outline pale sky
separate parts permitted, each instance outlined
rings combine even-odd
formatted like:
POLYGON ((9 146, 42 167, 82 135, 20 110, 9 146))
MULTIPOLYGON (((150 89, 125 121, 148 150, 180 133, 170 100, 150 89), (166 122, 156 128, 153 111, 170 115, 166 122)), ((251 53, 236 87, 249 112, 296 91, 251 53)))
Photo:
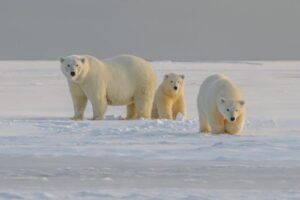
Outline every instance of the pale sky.
POLYGON ((242 60, 300 60, 300 0, 294 0, 148 0, 0 0, 0 60, 17 59, 23 59, 54 60, 70 54, 90 54, 100 58, 110 57, 121 54, 134 54, 153 60, 195 61, 242 60))

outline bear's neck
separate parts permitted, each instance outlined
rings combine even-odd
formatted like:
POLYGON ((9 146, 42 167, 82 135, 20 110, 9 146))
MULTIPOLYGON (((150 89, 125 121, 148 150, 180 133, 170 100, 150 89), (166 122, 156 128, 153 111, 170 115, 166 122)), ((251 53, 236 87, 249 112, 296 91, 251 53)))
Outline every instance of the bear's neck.
POLYGON ((91 67, 90 68, 89 64, 85 64, 84 69, 80 74, 77 81, 75 81, 79 84, 83 84, 87 81, 86 77, 89 76, 90 73, 92 73, 90 69, 91 67))

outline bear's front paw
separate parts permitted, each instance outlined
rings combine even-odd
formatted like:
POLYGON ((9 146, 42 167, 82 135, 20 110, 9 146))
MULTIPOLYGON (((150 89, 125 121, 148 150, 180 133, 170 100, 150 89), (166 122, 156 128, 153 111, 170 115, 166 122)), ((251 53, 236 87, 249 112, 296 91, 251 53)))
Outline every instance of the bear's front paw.
POLYGON ((78 121, 83 120, 83 117, 79 116, 75 116, 70 118, 72 120, 78 121))
POLYGON ((202 133, 206 134, 210 134, 211 132, 211 130, 207 128, 200 128, 199 132, 200 131, 202 133))
POLYGON ((173 118, 171 114, 162 114, 164 115, 160 115, 159 118, 162 119, 168 119, 169 120, 173 119, 173 118))
POLYGON ((215 134, 223 134, 224 132, 224 128, 223 127, 220 127, 216 128, 212 128, 212 133, 215 134))
POLYGON ((92 120, 103 120, 103 117, 97 116, 98 117, 93 117, 92 120))

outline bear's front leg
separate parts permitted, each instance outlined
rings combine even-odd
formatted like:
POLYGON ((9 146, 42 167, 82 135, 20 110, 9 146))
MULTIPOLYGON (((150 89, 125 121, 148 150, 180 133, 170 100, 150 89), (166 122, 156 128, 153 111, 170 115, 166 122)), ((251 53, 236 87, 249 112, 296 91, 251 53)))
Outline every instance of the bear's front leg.
POLYGON ((203 133, 210 133, 211 131, 211 129, 208 123, 207 117, 206 116, 204 112, 200 110, 199 112, 198 110, 199 114, 199 121, 200 129, 199 131, 203 133))
POLYGON ((86 107, 87 103, 87 99, 88 98, 84 97, 81 99, 73 98, 74 115, 71 119, 74 120, 83 120, 84 111, 86 107))
POLYGON ((236 120, 235 122, 231 123, 227 122, 225 125, 225 132, 229 134, 235 134, 239 133, 243 129, 245 121, 245 117, 244 115, 240 115, 236 120))
POLYGON ((93 116, 92 120, 102 120, 104 119, 104 115, 107 109, 107 100, 104 96, 93 102, 92 101, 93 112, 93 116))
POLYGON ((172 109, 172 105, 168 104, 161 105, 163 104, 159 103, 158 104, 158 114, 160 119, 173 119, 172 109))
POLYGON ((87 97, 80 87, 76 84, 72 83, 69 83, 69 87, 73 103, 74 112, 74 116, 70 119, 75 120, 81 120, 83 119, 83 115, 87 104, 87 97))
POLYGON ((151 115, 152 120, 153 119, 157 119, 159 117, 158 114, 157 108, 156 104, 153 104, 151 115))
POLYGON ((211 128, 212 129, 212 133, 215 134, 219 134, 224 133, 224 120, 218 118, 213 116, 212 116, 208 118, 208 121, 211 128))
POLYGON ((178 113, 181 113, 184 118, 186 117, 186 112, 185 101, 183 96, 184 95, 180 96, 174 104, 173 107, 173 119, 176 119, 178 113))

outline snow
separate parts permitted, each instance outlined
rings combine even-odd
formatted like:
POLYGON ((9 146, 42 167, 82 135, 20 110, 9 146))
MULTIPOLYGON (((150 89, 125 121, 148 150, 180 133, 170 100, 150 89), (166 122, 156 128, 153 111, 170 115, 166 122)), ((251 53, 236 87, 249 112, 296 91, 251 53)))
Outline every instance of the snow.
POLYGON ((125 115, 125 107, 109 107, 104 121, 90 121, 92 114, 89 104, 84 121, 73 121, 69 119, 73 113, 72 105, 66 82, 60 71, 58 62, 50 61, 0 61, 0 68, 0 199, 164 199, 208 200, 213 199, 300 199, 300 116, 300 96, 299 92, 300 78, 299 61, 273 62, 214 62, 198 63, 152 62, 160 80, 166 72, 185 73, 186 80, 187 120, 178 115, 176 120, 121 120, 125 115), (239 84, 246 97, 247 115, 246 126, 242 134, 237 136, 223 135, 208 135, 198 133, 198 122, 196 104, 196 98, 200 85, 204 78, 214 73, 224 73, 239 84))

